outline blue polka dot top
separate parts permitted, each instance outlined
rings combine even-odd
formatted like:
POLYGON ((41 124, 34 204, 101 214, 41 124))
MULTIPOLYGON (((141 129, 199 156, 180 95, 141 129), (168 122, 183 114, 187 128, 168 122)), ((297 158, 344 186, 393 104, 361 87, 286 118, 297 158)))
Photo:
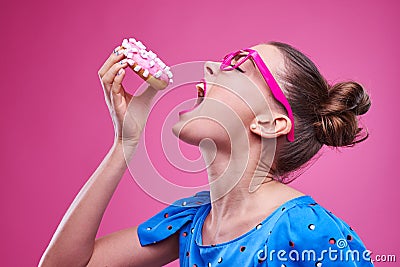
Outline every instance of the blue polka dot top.
POLYGON ((185 267, 271 266, 275 267, 304 266, 373 266, 370 260, 371 253, 365 247, 356 232, 343 221, 319 205, 309 196, 303 196, 292 199, 282 205, 248 232, 228 242, 210 245, 203 245, 201 236, 203 223, 211 208, 209 191, 201 191, 193 196, 178 200, 138 226, 138 237, 142 246, 150 245, 158 242, 179 231, 179 256, 180 266, 185 267))

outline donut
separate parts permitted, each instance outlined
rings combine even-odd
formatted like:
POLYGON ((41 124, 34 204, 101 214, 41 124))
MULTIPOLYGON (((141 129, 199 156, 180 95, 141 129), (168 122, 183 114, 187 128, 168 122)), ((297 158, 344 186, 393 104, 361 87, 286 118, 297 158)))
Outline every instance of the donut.
POLYGON ((173 82, 173 75, 170 69, 154 52, 150 50, 148 51, 145 45, 140 41, 138 41, 134 38, 127 38, 123 40, 121 45, 117 47, 115 51, 121 52, 125 55, 127 63, 132 70, 152 87, 159 90, 165 89, 167 86, 173 82))

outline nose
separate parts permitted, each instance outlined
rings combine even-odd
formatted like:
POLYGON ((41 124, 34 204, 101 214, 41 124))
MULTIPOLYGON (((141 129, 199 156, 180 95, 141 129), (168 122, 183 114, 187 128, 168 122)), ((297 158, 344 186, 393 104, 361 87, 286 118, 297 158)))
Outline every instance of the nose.
POLYGON ((220 66, 220 63, 211 61, 207 61, 204 65, 204 68, 205 76, 215 76, 219 73, 220 69, 219 64, 220 66))

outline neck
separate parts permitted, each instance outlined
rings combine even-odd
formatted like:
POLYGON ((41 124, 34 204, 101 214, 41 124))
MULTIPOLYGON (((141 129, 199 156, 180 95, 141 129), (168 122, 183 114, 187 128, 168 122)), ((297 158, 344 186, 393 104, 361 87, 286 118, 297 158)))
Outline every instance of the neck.
POLYGON ((212 213, 218 214, 218 216, 226 216, 229 214, 236 214, 232 210, 238 211, 238 209, 248 210, 250 202, 254 204, 256 199, 260 197, 272 196, 279 182, 274 181, 270 172, 270 168, 275 150, 275 141, 266 140, 262 145, 261 140, 256 137, 250 137, 257 140, 249 140, 249 135, 235 140, 235 145, 225 149, 217 146, 210 141, 202 143, 200 147, 202 154, 207 166, 208 178, 210 186, 210 193, 212 209, 212 213), (267 153, 263 150, 271 151, 271 153, 267 153), (260 161, 262 155, 263 159, 260 161))
POLYGON ((235 140, 234 147, 239 149, 227 149, 219 148, 211 142, 204 142, 200 148, 207 165, 208 176, 210 187, 211 209, 203 225, 203 229, 207 234, 206 243, 216 243, 230 240, 246 232, 257 223, 264 219, 277 208, 285 202, 293 198, 304 195, 300 192, 272 179, 270 172, 270 168, 275 152, 275 140, 262 140, 266 142, 261 145, 261 140, 251 136, 245 136, 242 140, 235 140))

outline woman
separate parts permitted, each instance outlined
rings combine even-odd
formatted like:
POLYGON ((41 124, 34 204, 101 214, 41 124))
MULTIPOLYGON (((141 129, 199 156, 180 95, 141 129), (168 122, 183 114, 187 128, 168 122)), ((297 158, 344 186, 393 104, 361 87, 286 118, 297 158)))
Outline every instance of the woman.
POLYGON ((41 260, 40 266, 160 266, 179 258, 182 266, 371 266, 369 255, 358 235, 343 221, 320 206, 309 196, 286 185, 292 179, 312 160, 323 145, 335 147, 351 146, 367 137, 359 127, 357 117, 367 112, 371 101, 362 86, 355 82, 345 82, 330 86, 310 60, 300 52, 287 44, 272 42, 235 52, 226 56, 222 63, 210 62, 205 63, 205 77, 201 87, 205 87, 205 96, 194 109, 181 113, 178 122, 173 128, 174 133, 185 142, 199 146, 207 166, 210 191, 202 191, 193 196, 180 199, 140 225, 114 233, 96 240, 96 234, 104 212, 126 168, 123 150, 128 159, 133 156, 156 90, 149 86, 143 94, 134 97, 125 91, 122 85, 127 65, 118 51, 110 56, 99 71, 106 99, 115 127, 115 142, 107 156, 77 196, 59 226, 41 260))

